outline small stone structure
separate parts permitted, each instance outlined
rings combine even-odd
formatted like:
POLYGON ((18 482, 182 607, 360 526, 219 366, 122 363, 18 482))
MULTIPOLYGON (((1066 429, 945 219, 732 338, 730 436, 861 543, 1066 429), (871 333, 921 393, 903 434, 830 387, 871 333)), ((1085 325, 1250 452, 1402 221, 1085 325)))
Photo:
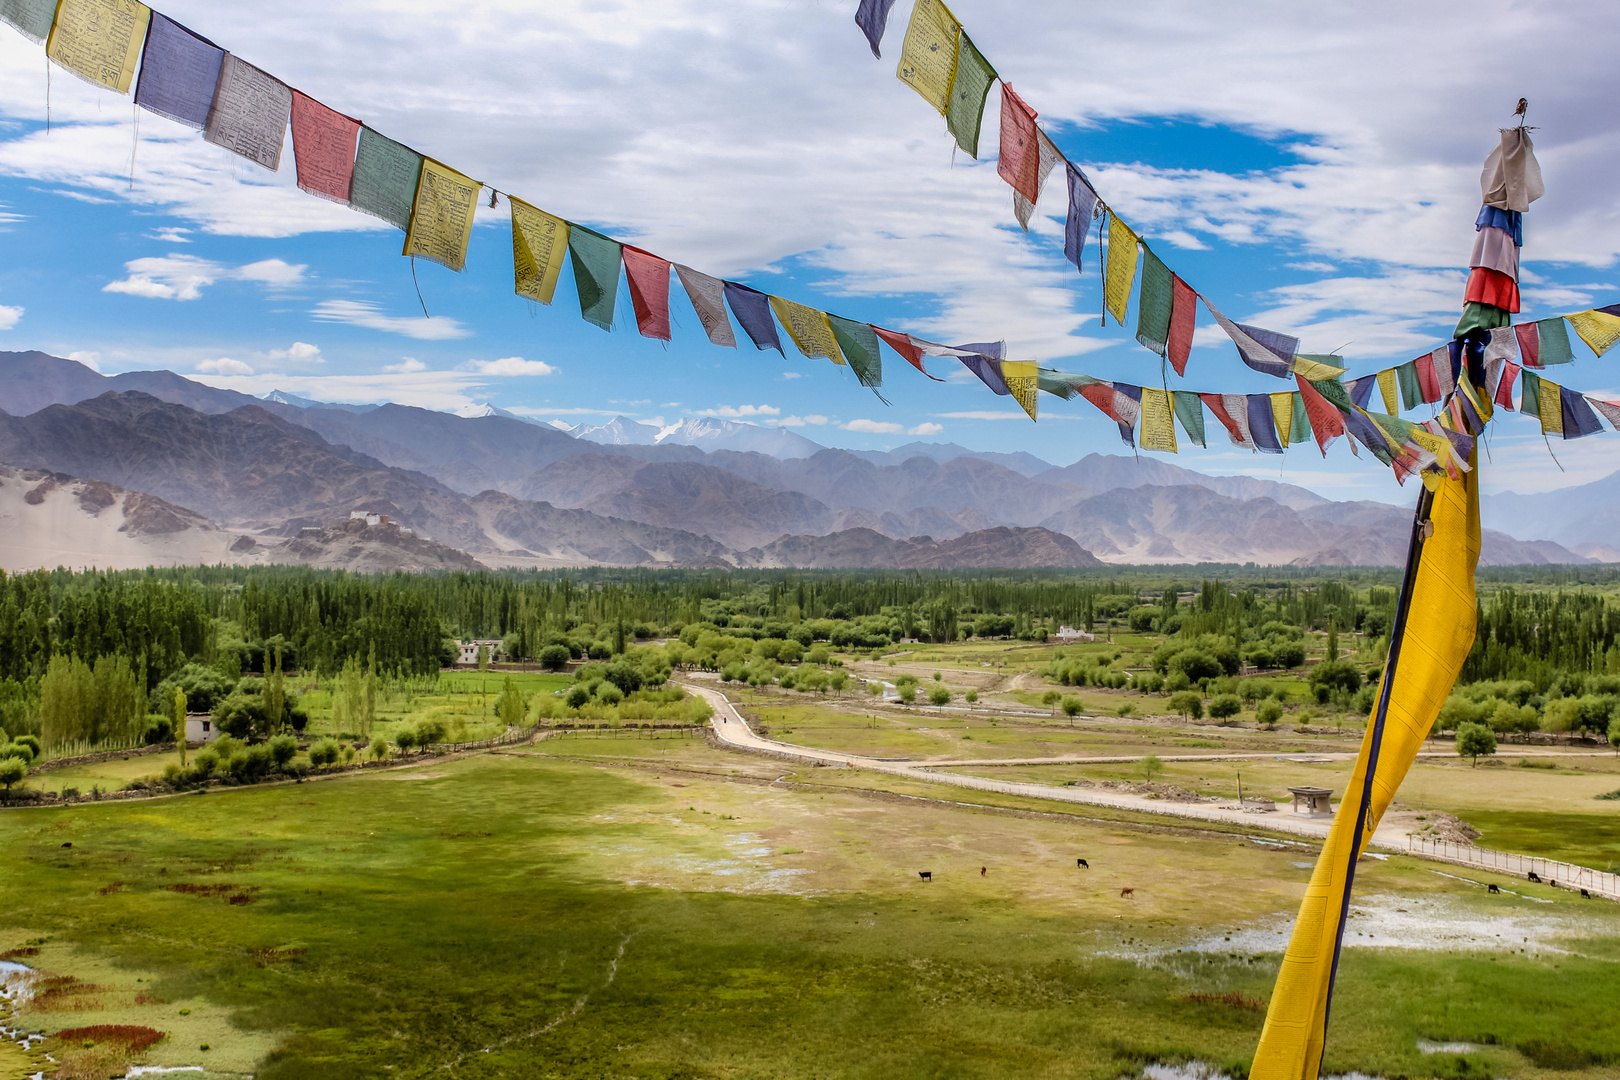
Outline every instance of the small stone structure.
POLYGON ((1332 790, 1313 786, 1301 786, 1288 788, 1294 798, 1293 813, 1306 816, 1331 816, 1333 811, 1330 802, 1332 790))
POLYGON ((185 722, 185 737, 188 744, 193 746, 204 745, 215 740, 220 733, 217 727, 213 724, 211 714, 207 713, 188 713, 185 722))

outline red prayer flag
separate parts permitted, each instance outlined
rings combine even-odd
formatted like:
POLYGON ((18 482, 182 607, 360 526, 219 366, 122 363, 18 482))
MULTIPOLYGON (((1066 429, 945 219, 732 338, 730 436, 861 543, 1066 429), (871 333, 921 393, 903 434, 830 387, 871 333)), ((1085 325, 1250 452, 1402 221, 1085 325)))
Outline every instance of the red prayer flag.
POLYGON ((1475 267, 1471 270, 1465 293, 1465 301, 1481 303, 1503 309, 1514 314, 1520 310, 1520 298, 1518 284, 1511 276, 1487 267, 1475 267))
POLYGON ((1197 294, 1177 276, 1172 275, 1173 283, 1172 310, 1167 343, 1167 356, 1178 376, 1183 376, 1188 359, 1195 328, 1197 294))
POLYGON ((1442 399, 1441 385, 1434 368, 1433 354, 1427 354, 1416 359, 1414 363, 1420 386, 1422 401, 1426 403, 1437 403, 1442 399))
POLYGON ((669 310, 669 284, 670 262, 638 248, 623 244, 622 255, 639 332, 644 336, 668 341, 671 337, 669 310))
POLYGON ((1210 393, 1200 393, 1199 396, 1204 405, 1212 411, 1218 420, 1226 429, 1233 442, 1239 445, 1252 445, 1252 442, 1227 411, 1223 395, 1210 393))
POLYGON ((304 191, 341 202, 349 202, 351 181, 361 123, 335 111, 295 89, 292 93, 291 121, 298 186, 304 191))
POLYGON ((1510 362, 1505 362, 1496 390, 1494 399, 1495 403, 1511 411, 1514 409, 1513 402, 1513 385, 1521 370, 1521 366, 1510 362))
POLYGON ((997 173, 1022 196, 1032 203, 1037 202, 1039 189, 1039 147, 1035 122, 1037 113, 1021 100, 1008 84, 1002 82, 1000 150, 997 173))
POLYGON ((1536 323, 1521 323, 1514 327, 1524 367, 1539 368, 1543 366, 1539 359, 1539 328, 1536 323))
POLYGON ((910 340, 908 335, 872 325, 873 331, 916 369, 935 381, 945 381, 928 373, 923 365, 923 351, 910 340))
POLYGON ((1344 418, 1337 408, 1329 402, 1302 376, 1296 376, 1307 415, 1311 423, 1312 432, 1324 457, 1328 447, 1334 440, 1345 432, 1344 418))

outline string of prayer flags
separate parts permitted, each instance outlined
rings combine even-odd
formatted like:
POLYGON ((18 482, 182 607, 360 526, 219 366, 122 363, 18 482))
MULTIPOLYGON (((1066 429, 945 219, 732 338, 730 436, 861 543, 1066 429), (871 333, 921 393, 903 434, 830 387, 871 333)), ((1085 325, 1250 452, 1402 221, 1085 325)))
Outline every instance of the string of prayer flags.
POLYGON ((1620 304, 1608 308, 1596 309, 1578 313, 1567 317, 1577 333, 1598 356, 1602 356, 1620 340, 1620 304))
POLYGON ((769 297, 770 307, 803 356, 813 359, 829 359, 842 366, 844 361, 825 313, 801 304, 774 295, 769 297))
POLYGON ((973 43, 966 33, 962 33, 956 69, 950 93, 950 103, 946 112, 947 128, 955 139, 958 146, 971 157, 976 159, 983 114, 989 88, 998 76, 973 43))
POLYGON ((204 132, 204 138, 272 171, 277 171, 291 111, 291 89, 279 80, 232 54, 226 54, 221 65, 218 85, 204 132))
POLYGON ((769 296, 742 284, 729 281, 724 281, 724 294, 733 314, 758 350, 774 349, 785 356, 770 310, 769 296))
POLYGON ((198 129, 205 127, 214 97, 225 52, 213 43, 157 12, 153 11, 143 51, 134 103, 154 113, 198 129))
POLYGON ((1085 242, 1096 214, 1098 196, 1079 168, 1072 163, 1065 163, 1069 198, 1069 208, 1066 218, 1064 252, 1065 258, 1074 265, 1079 273, 1083 273, 1082 259, 1085 242))
POLYGON ((941 114, 946 114, 950 101, 950 91, 957 65, 958 44, 961 24, 941 0, 917 0, 907 30, 897 71, 898 79, 910 86, 941 114))
POLYGON ((1037 115, 1004 80, 1001 85, 1001 104, 1000 149, 997 167, 998 175, 1018 194, 1032 204, 1038 199, 1040 178, 1039 174, 1041 153, 1035 121, 1037 115))
POLYGON ((306 192, 339 202, 349 201, 357 142, 362 126, 360 122, 334 110, 294 89, 292 97, 291 117, 297 185, 306 192))
POLYGON ((878 337, 873 327, 865 323, 840 317, 829 313, 826 317, 841 353, 862 386, 875 389, 882 385, 881 353, 878 337))
POLYGON ((1107 254, 1104 287, 1105 311, 1112 315, 1120 325, 1124 325, 1130 292, 1134 282, 1138 257, 1138 235, 1109 209, 1107 213, 1108 228, 1107 237, 1107 254))
POLYGON ((144 43, 152 10, 137 0, 60 0, 45 44, 48 57, 85 80, 122 94, 128 92, 144 43))
POLYGON ((888 19, 895 0, 861 0, 855 16, 855 22, 867 39, 874 57, 881 59, 880 43, 886 29, 888 19))
POLYGON ((0 19, 13 27, 36 43, 43 43, 50 34, 57 7, 56 0, 0 0, 0 19))
POLYGON ((605 330, 611 331, 615 307, 621 261, 621 246, 618 242, 577 224, 570 224, 568 246, 583 318, 605 330))
POLYGON ((1244 363, 1252 369, 1281 378, 1286 378, 1291 373, 1299 344, 1297 338, 1261 328, 1232 322, 1211 305, 1206 296, 1205 305, 1221 327, 1234 342, 1244 363))
POLYGON ((1136 337, 1139 343, 1161 356, 1165 356, 1169 339, 1173 302, 1173 275, 1151 249, 1144 245, 1142 278, 1138 298, 1138 322, 1136 337))
POLYGON ((1144 387, 1141 392, 1141 426, 1140 445, 1142 449, 1174 453, 1178 451, 1175 433, 1172 397, 1168 390, 1144 387))
MULTIPOLYGON (((1037 129, 1036 136, 1038 147, 1038 161, 1035 187, 1038 195, 1057 161, 1061 159, 1061 154, 1044 132, 1037 129)), ((1015 217, 1022 229, 1028 232, 1028 224, 1034 210, 1036 200, 1026 200, 1022 193, 1015 189, 1012 196, 1015 217)))
POLYGON ((934 381, 946 381, 930 374, 923 364, 923 352, 908 335, 873 325, 872 328, 875 334, 892 348, 917 370, 934 381))
POLYGON ((561 272, 565 252, 569 250, 570 225, 563 219, 541 211, 520 199, 508 197, 511 215, 514 259, 514 290, 518 295, 543 304, 551 305, 561 272))
POLYGON ((1033 361, 1021 361, 1001 360, 999 364, 1000 374, 1009 394, 1018 402, 1032 421, 1037 420, 1038 402, 1037 398, 1038 380, 1037 364, 1033 361))
POLYGON ((671 263, 642 249, 624 245, 622 249, 623 261, 638 330, 642 336, 667 341, 671 339, 669 304, 669 278, 671 263))
POLYGON ((1203 419, 1203 403, 1199 395, 1193 391, 1173 391, 1175 413, 1190 441, 1199 446, 1207 448, 1203 419))
POLYGON ((725 312, 724 282, 717 278, 677 264, 675 270, 711 343, 723 347, 736 347, 735 333, 725 312))
POLYGON ((349 204, 352 208, 376 216, 402 230, 408 229, 424 160, 422 155, 366 126, 362 126, 351 178, 349 204))
POLYGON ((404 245, 403 255, 424 258, 457 272, 463 269, 481 186, 479 182, 431 158, 425 158, 404 245))

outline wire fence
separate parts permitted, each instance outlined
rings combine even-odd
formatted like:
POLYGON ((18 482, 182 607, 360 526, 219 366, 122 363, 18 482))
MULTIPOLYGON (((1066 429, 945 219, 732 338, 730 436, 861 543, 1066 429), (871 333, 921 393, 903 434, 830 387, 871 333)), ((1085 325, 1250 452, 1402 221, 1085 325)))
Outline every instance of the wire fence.
POLYGON ((1413 854, 1466 866, 1492 870, 1528 879, 1532 874, 1542 882, 1588 893, 1620 901, 1620 875, 1559 861, 1507 852, 1501 852, 1450 841, 1425 839, 1413 836, 1408 838, 1408 850, 1413 854))

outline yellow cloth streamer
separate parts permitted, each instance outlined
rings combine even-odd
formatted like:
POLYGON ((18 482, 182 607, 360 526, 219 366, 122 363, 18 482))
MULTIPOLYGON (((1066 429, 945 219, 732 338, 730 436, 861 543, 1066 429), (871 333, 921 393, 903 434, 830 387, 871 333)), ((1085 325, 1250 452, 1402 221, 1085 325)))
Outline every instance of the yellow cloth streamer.
POLYGON ((948 109, 957 65, 961 24, 941 0, 916 0, 903 44, 896 77, 910 86, 943 115, 948 109))
POLYGON ((137 0, 61 0, 46 46, 50 58, 86 80, 122 94, 127 93, 143 48, 152 10, 137 0))
POLYGON ((827 358, 840 365, 846 364, 825 312, 772 295, 769 299, 772 309, 802 354, 809 358, 827 358))
MULTIPOLYGON (((1455 479, 1442 478, 1434 493, 1430 517, 1435 530, 1424 546, 1410 599, 1405 630, 1393 678, 1385 725, 1363 842, 1372 835, 1429 732, 1474 642, 1477 615, 1474 577, 1481 541, 1476 468, 1455 479)), ((1316 1080, 1323 1052, 1329 988, 1351 854, 1349 850, 1372 748, 1373 726, 1369 724, 1356 767, 1309 883, 1276 983, 1250 1075, 1251 1080, 1316 1080)))
POLYGON ((1584 341, 1592 348, 1597 355, 1601 356, 1620 340, 1620 317, 1594 310, 1590 310, 1565 317, 1584 341))
POLYGON ((1106 309, 1122 326, 1125 320, 1130 292, 1135 279, 1138 260, 1138 235, 1110 210, 1108 214, 1107 254, 1104 291, 1106 309))
POLYGON ((1334 379, 1343 374, 1346 369, 1297 355, 1292 360, 1290 371, 1311 381, 1325 381, 1334 379))
POLYGON ((515 293, 544 304, 551 304, 568 248, 569 224, 565 220, 542 211, 520 200, 509 196, 512 224, 515 277, 515 293))
POLYGON ((458 272, 463 269, 481 184, 433 159, 424 158, 403 254, 428 259, 458 272))
POLYGON ((1294 392, 1276 392, 1269 395, 1279 442, 1284 449, 1291 443, 1294 392))
POLYGON ((1141 396, 1139 445, 1146 450, 1154 450, 1176 453, 1178 449, 1174 426, 1173 398, 1167 390, 1143 387, 1141 396))
POLYGON ((1377 384, 1385 406, 1385 412, 1390 415, 1399 416, 1399 405, 1397 376, 1394 369, 1387 369, 1377 373, 1377 384))
POLYGON ((1011 394, 1033 421, 1037 419, 1038 366, 1035 361, 1005 361, 1001 361, 1001 375, 1011 394))
POLYGON ((1562 397, 1560 386, 1544 378, 1540 382, 1538 398, 1539 416, 1543 433, 1563 435, 1562 397))

